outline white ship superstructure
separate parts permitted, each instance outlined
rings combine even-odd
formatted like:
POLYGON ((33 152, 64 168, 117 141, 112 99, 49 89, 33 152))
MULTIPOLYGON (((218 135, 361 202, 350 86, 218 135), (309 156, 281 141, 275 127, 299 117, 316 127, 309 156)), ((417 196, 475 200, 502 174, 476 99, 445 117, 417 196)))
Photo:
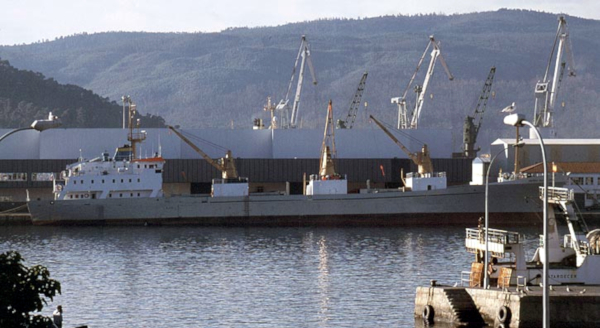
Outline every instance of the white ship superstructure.
MULTIPOLYGON (((128 105, 129 121, 128 127, 129 131, 127 139, 130 143, 116 149, 115 155, 110 159, 108 152, 103 152, 101 156, 87 161, 81 155, 77 162, 67 166, 53 182, 54 200, 74 200, 124 198, 155 198, 163 196, 162 186, 163 182, 162 172, 165 161, 160 154, 160 151, 150 158, 140 159, 137 154, 138 144, 146 139, 146 131, 139 131, 139 120, 134 124, 134 119, 136 112, 136 106, 128 96, 123 106, 128 105)), ((124 128, 125 126, 125 106, 124 108, 124 128)))
POLYGON ((165 161, 158 154, 154 157, 145 159, 132 159, 132 147, 125 145, 116 149, 114 157, 110 158, 108 153, 104 152, 101 157, 88 160, 81 158, 75 163, 69 165, 61 173, 59 178, 54 180, 54 200, 99 199, 122 198, 162 197, 162 172, 165 161))

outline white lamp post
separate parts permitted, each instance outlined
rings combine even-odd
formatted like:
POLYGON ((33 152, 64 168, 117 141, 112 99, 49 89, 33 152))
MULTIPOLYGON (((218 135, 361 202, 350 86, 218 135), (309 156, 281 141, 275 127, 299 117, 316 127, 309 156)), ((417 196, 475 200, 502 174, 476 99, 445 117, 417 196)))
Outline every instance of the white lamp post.
POLYGON ((550 328, 549 311, 549 286, 548 282, 549 274, 549 265, 548 228, 547 206, 548 202, 548 183, 547 164, 543 140, 537 128, 531 123, 526 120, 524 115, 520 114, 512 114, 504 117, 504 124, 520 127, 527 124, 535 133, 540 143, 543 163, 544 177, 543 212, 543 242, 544 250, 542 255, 543 261, 543 328, 550 328))
POLYGON ((484 237, 485 243, 484 273, 484 284, 483 286, 486 290, 489 286, 489 275, 488 271, 489 259, 489 241, 488 237, 489 219, 488 199, 489 191, 488 193, 489 185, 489 173, 494 161, 499 154, 506 150, 506 148, 503 148, 493 156, 490 162, 486 172, 485 187, 485 233, 484 237))

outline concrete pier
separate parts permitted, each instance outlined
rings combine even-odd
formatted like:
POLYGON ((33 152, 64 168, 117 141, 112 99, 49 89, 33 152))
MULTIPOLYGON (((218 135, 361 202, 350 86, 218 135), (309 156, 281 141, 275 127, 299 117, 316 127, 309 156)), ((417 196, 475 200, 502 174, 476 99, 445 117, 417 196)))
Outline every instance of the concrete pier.
MULTIPOLYGON (((432 323, 439 322, 445 322, 460 325, 480 326, 487 324, 493 327, 542 327, 542 288, 529 286, 525 289, 519 289, 512 287, 505 289, 490 289, 440 286, 417 287, 414 313, 415 317, 424 318, 432 323)), ((600 327, 600 286, 589 286, 581 285, 569 286, 561 285, 551 287, 550 296, 550 320, 552 325, 558 327, 600 327)))

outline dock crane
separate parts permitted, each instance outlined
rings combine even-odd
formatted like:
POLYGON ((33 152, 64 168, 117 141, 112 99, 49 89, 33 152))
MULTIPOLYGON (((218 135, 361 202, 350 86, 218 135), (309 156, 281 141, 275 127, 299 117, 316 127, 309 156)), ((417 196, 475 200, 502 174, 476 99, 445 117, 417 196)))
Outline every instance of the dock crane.
POLYGON ((401 97, 391 98, 391 103, 398 104, 398 129, 414 129, 418 128, 419 120, 429 82, 433 72, 438 57, 442 64, 448 77, 451 81, 454 79, 441 53, 439 42, 435 41, 434 36, 430 36, 428 44, 418 63, 417 67, 408 84, 406 89, 401 97), (413 110, 409 114, 408 111, 406 99, 408 91, 411 87, 430 47, 432 48, 431 53, 430 52, 431 58, 427 72, 422 86, 417 85, 412 89, 415 91, 417 99, 413 110))
POLYGON ((418 168, 418 174, 429 174, 433 173, 433 166, 431 161, 429 152, 427 144, 423 144, 421 152, 413 153, 404 146, 384 125, 371 115, 370 114, 370 119, 390 137, 402 150, 413 162, 418 168))
POLYGON ((472 159, 476 157, 479 149, 475 149, 475 145, 480 127, 483 121, 483 117, 490 94, 493 81, 495 75, 496 67, 491 67, 490 71, 487 77, 477 103, 473 116, 467 116, 464 123, 463 130, 463 157, 472 159))
POLYGON ((172 131, 187 144, 199 154, 211 165, 222 173, 222 178, 226 180, 237 179, 239 178, 234 162, 231 150, 227 150, 225 157, 218 160, 214 160, 204 152, 191 141, 175 128, 172 125, 167 127, 172 131))
POLYGON ((553 127, 553 110, 563 76, 565 68, 569 70, 568 76, 575 76, 574 62, 572 52, 566 20, 564 16, 560 16, 554 43, 546 69, 543 80, 537 82, 535 89, 535 107, 533 124, 537 127, 553 127), (554 56, 555 48, 556 50, 556 59, 554 71, 550 82, 549 73, 550 67, 554 56), (568 62, 564 62, 562 58, 563 54, 563 49, 566 53, 568 62))
POLYGON ((304 34, 301 38, 301 43, 292 72, 290 81, 285 98, 281 100, 275 109, 282 113, 280 126, 284 128, 297 128, 297 123, 299 106, 305 68, 305 64, 308 63, 309 69, 313 79, 313 85, 317 85, 317 81, 310 55, 309 44, 304 34), (291 110, 291 116, 289 113, 290 108, 289 105, 289 96, 293 85, 299 61, 300 63, 300 67, 294 100, 291 110))
POLYGON ((362 96, 365 88, 368 72, 365 72, 362 76, 359 83, 356 91, 354 95, 350 104, 348 113, 345 120, 338 120, 336 125, 338 129, 346 129, 346 128, 350 129, 353 127, 358 111, 359 107, 361 103, 362 96))

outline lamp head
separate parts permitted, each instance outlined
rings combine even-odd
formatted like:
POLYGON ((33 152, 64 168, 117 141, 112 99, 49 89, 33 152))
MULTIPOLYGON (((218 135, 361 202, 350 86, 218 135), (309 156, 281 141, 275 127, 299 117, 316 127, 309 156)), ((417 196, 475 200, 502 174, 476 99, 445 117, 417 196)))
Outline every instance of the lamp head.
POLYGON ((31 124, 31 128, 32 128, 40 132, 49 129, 56 128, 62 125, 61 121, 59 120, 57 116, 52 115, 50 111, 48 119, 40 120, 36 120, 31 124))
POLYGON ((515 113, 509 115, 504 118, 504 123, 511 126, 522 127, 523 125, 523 123, 521 123, 525 120, 525 116, 523 114, 519 114, 515 113))

